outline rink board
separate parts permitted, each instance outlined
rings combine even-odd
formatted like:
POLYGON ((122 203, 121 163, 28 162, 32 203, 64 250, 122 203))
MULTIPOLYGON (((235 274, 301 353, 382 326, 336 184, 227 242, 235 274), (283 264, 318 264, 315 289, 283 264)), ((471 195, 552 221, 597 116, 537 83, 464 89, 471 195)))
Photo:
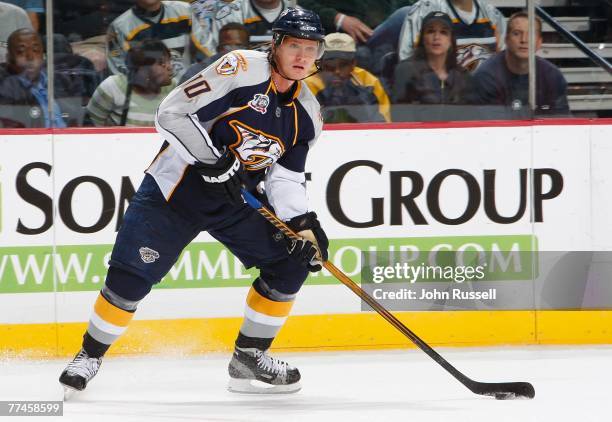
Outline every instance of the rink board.
MULTIPOLYGON (((311 207, 316 210, 331 240, 331 260, 359 282, 359 251, 386 250, 411 245, 424 249, 445 244, 457 247, 467 244, 491 245, 498 240, 518 243, 532 240, 540 251, 612 251, 612 195, 612 143, 612 122, 601 120, 568 121, 368 126, 339 125, 327 128, 308 158, 307 171, 311 173, 308 188, 311 207), (523 194, 528 204, 512 223, 495 222, 484 207, 487 195, 492 195, 498 215, 515 216, 523 194), (416 179, 423 182, 422 192, 413 199, 422 221, 400 204, 416 179), (552 198, 541 197, 553 186, 555 174, 562 178, 562 193, 552 198), (530 176, 526 193, 518 183, 523 171, 530 176), (540 192, 534 192, 533 179, 540 176, 540 192), (481 196, 477 197, 467 189, 472 182, 481 196), (494 187, 485 183, 494 174, 494 187), (477 201, 474 213, 466 212, 477 201)), ((127 205, 126 197, 137 188, 145 169, 161 144, 158 135, 149 129, 114 130, 0 131, 0 354, 69 355, 79 343, 95 297, 102 283, 117 226, 127 205)), ((128 332, 113 349, 116 354, 170 350, 196 352, 227 349, 232 343, 240 324, 245 295, 256 273, 245 268, 205 233, 196 239, 166 278, 142 304, 128 332)), ((403 321, 426 340, 441 345, 612 343, 610 307, 597 301, 609 293, 599 291, 601 285, 579 280, 581 297, 569 300, 571 310, 530 308, 398 312, 403 321)), ((285 349, 344 349, 402 347, 408 343, 375 314, 361 311, 359 299, 325 272, 309 279, 274 347, 285 349)))

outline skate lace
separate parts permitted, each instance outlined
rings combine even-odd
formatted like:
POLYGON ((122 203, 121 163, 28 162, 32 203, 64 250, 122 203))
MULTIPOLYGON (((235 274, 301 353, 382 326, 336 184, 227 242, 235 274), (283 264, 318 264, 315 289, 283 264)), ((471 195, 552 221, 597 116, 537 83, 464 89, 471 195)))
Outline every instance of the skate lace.
POLYGON ((264 370, 282 376, 286 376, 288 364, 285 362, 271 356, 264 352, 256 350, 257 365, 264 370))
POLYGON ((101 362, 101 358, 90 358, 84 350, 81 350, 71 363, 69 363, 66 369, 69 374, 78 375, 83 377, 88 380, 96 374, 100 366, 101 362))

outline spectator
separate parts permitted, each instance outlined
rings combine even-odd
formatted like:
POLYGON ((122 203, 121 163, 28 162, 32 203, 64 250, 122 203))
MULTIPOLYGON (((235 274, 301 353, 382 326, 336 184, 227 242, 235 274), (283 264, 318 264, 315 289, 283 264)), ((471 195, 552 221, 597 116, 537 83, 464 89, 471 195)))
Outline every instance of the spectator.
POLYGON ((419 0, 406 17, 401 31, 398 54, 400 61, 410 58, 413 54, 419 42, 418 35, 421 30, 423 17, 434 11, 441 11, 450 16, 453 23, 453 29, 457 42, 456 54, 458 63, 464 68, 472 72, 483 62, 497 52, 503 49, 505 26, 503 15, 494 7, 483 0, 419 0))
POLYGON ((419 36, 420 42, 417 46, 414 54, 410 59, 400 62, 395 71, 393 94, 393 103, 420 104, 464 104, 472 101, 467 98, 470 94, 471 77, 468 72, 457 64, 457 59, 455 54, 456 44, 452 21, 448 15, 442 12, 432 12, 423 19, 419 36))
POLYGON ((90 118, 96 126, 154 126, 155 113, 158 106, 168 93, 176 86, 176 82, 172 78, 171 53, 164 43, 158 40, 146 40, 139 44, 133 45, 127 55, 128 76, 121 74, 108 76, 97 88, 87 106, 90 118))
POLYGON ((329 123, 352 122, 390 122, 390 105, 389 99, 379 80, 369 72, 355 65, 356 42, 348 35, 341 33, 333 33, 325 36, 325 51, 321 64, 322 70, 321 74, 312 76, 305 81, 323 108, 324 121, 329 123))
POLYGON ((373 33, 373 28, 375 28, 389 16, 392 12, 401 7, 413 4, 415 0, 369 0, 353 1, 349 2, 344 0, 328 0, 324 1, 318 0, 299 0, 298 3, 305 8, 316 11, 321 17, 326 33, 330 33, 340 31, 347 33, 358 43, 365 43, 373 33))
MULTIPOLYGON (((477 91, 481 103, 504 105, 509 112, 515 117, 524 118, 530 117, 528 101, 528 74, 529 70, 528 61, 529 54, 528 45, 528 16, 526 12, 517 12, 508 19, 508 31, 506 35, 506 49, 490 59, 479 68, 474 77, 477 91)), ((536 114, 561 115, 569 115, 569 108, 566 95, 567 83, 559 69, 545 59, 536 56, 536 114)), ((541 21, 536 17, 536 50, 540 49, 542 41, 541 21)))
POLYGON ((25 11, 21 8, 5 2, 0 2, 0 63, 4 63, 6 60, 6 55, 9 36, 17 29, 25 28, 32 29, 32 25, 25 11))
POLYGON ((219 43, 217 46, 217 54, 214 55, 205 59, 201 63, 196 63, 189 68, 187 70, 180 79, 181 84, 203 70, 222 56, 231 51, 239 49, 248 49, 249 45, 249 34, 245 26, 236 22, 230 22, 221 28, 218 35, 219 43))
POLYGON ((272 38, 272 25, 280 15, 288 6, 286 0, 235 0, 231 2, 220 0, 194 0, 191 5, 203 28, 211 28, 208 32, 213 34, 207 41, 206 46, 209 51, 215 51, 219 42, 218 35, 221 28, 231 22, 243 24, 249 33, 251 45, 270 42, 272 38))
POLYGON ((12 4, 21 8, 25 10, 31 23, 32 27, 36 32, 40 32, 40 22, 39 15, 45 14, 44 0, 3 0, 6 2, 12 4))
POLYGON ((111 23, 108 33, 108 43, 107 60, 110 71, 114 74, 127 73, 127 67, 125 61, 126 53, 133 43, 149 39, 158 39, 164 42, 170 50, 174 75, 178 79, 191 63, 191 47, 190 38, 196 46, 207 56, 212 55, 202 45, 207 36, 196 19, 192 23, 190 7, 187 3, 180 1, 136 0, 136 5, 122 14, 111 23))
POLYGON ((71 91, 72 86, 64 75, 55 75, 55 99, 53 103, 53 114, 49 113, 48 102, 47 74, 44 70, 43 47, 42 40, 39 34, 30 29, 19 29, 11 34, 8 40, 7 63, 0 65, 0 104, 2 108, 0 114, 4 118, 14 121, 16 126, 27 127, 61 127, 79 125, 82 112, 80 93, 71 91))

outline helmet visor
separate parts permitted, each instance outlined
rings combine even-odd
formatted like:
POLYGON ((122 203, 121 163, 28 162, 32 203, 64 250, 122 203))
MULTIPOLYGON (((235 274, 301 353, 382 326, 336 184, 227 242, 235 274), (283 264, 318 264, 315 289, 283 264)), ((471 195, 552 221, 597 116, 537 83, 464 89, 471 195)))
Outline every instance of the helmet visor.
POLYGON ((284 51, 291 55, 301 55, 310 59, 319 60, 323 55, 325 50, 324 41, 310 40, 309 39, 296 37, 288 34, 283 34, 277 44, 278 46, 282 46, 284 51), (297 41, 300 40, 308 40, 313 42, 304 43, 297 41))

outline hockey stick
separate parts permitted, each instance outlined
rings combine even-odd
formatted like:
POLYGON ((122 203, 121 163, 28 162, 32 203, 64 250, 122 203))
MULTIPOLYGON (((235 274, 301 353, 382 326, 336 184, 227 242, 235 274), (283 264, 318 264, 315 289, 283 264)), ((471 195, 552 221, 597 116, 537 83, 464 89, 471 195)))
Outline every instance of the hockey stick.
MULTIPOLYGON (((339 269, 329 261, 324 261, 323 265, 330 273, 357 295, 393 326, 413 342, 417 346, 471 391, 476 394, 494 397, 499 400, 522 398, 533 398, 535 394, 534 386, 527 382, 512 382, 494 383, 480 382, 471 379, 458 370, 420 338, 339 269)), ((296 240, 301 238, 294 232, 281 220, 250 193, 243 189, 242 194, 247 204, 253 208, 288 237, 296 240)))

